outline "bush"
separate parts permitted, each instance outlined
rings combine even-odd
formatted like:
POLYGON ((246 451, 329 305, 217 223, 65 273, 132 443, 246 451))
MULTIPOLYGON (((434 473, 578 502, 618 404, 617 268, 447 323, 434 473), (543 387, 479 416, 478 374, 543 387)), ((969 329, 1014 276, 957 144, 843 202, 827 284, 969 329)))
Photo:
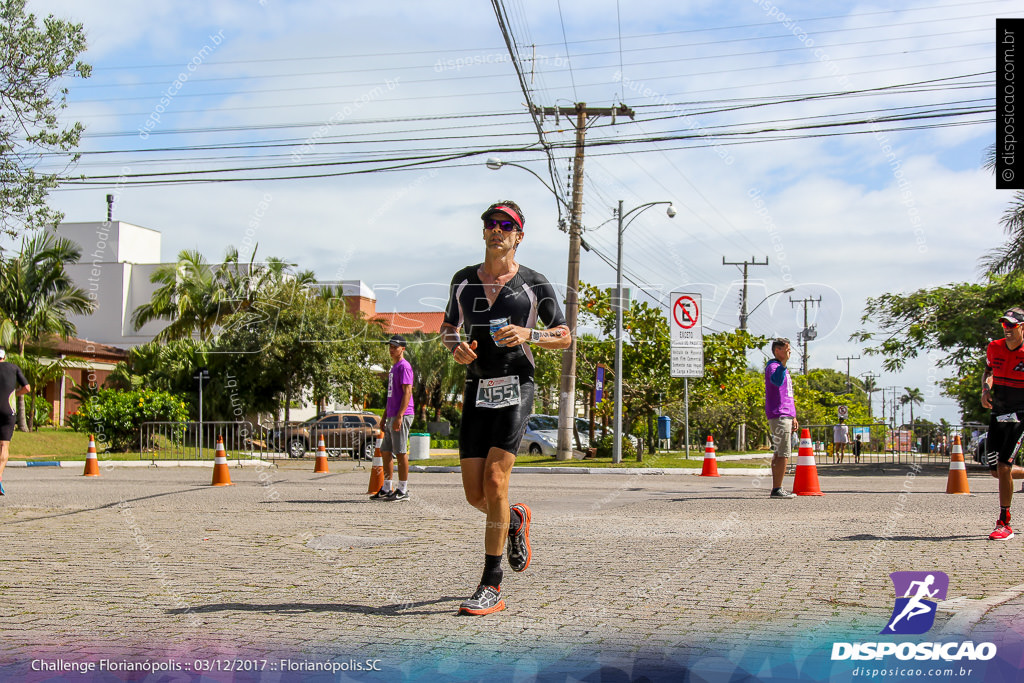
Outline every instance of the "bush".
POLYGON ((25 395, 26 405, 26 411, 34 409, 33 424, 34 429, 52 424, 52 406, 46 399, 40 396, 25 395))
POLYGON ((430 448, 447 449, 458 449, 458 439, 446 439, 438 438, 431 436, 430 448))
POLYGON ((109 451, 125 452, 137 446, 142 423, 156 421, 184 422, 189 418, 186 404, 182 397, 167 392, 144 389, 125 391, 113 389, 100 389, 93 398, 79 407, 78 411, 70 416, 70 425, 75 431, 95 434, 98 441, 106 443, 109 451))
MULTIPOLYGON (((614 438, 614 434, 608 434, 596 441, 596 457, 612 457, 613 453, 614 438)), ((623 435, 621 452, 623 458, 635 458, 637 454, 634 440, 623 435)))

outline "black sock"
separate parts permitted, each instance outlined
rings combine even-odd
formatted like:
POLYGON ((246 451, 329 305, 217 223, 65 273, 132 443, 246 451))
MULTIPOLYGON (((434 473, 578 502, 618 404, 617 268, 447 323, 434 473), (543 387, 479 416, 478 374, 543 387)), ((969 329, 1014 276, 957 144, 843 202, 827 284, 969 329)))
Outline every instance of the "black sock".
POLYGON ((1004 524, 1008 524, 1010 519, 1010 511, 1009 507, 1001 507, 1000 518, 999 518, 1004 524))
POLYGON ((509 535, 514 535, 519 530, 522 521, 519 513, 510 506, 510 516, 509 529, 508 531, 509 535))
POLYGON ((482 584, 496 587, 500 587, 501 581, 503 577, 503 571, 501 567, 502 555, 485 555, 485 566, 481 582, 482 584))

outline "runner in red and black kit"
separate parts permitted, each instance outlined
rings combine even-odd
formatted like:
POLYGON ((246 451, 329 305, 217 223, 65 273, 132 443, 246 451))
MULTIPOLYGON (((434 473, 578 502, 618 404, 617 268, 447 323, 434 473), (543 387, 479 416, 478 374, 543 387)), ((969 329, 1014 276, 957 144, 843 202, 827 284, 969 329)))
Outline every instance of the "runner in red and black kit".
POLYGON ((487 515, 484 573, 474 594, 460 606, 459 614, 484 615, 506 608, 501 595, 502 555, 507 544, 509 566, 516 572, 525 570, 530 564, 529 530, 531 511, 525 504, 508 505, 508 487, 511 470, 533 405, 535 364, 530 344, 550 349, 562 349, 570 346, 571 338, 552 286, 542 274, 520 265, 514 259, 517 247, 524 237, 525 218, 515 202, 505 201, 491 205, 482 215, 486 248, 484 263, 461 269, 452 279, 450 296, 441 330, 443 341, 458 363, 468 366, 459 443, 463 485, 467 501, 487 515), (461 338, 460 329, 466 332, 467 340, 461 338), (546 329, 534 329, 539 321, 546 329))
POLYGON ((995 529, 988 537, 992 540, 1006 540, 1014 537, 1014 533, 1010 525, 1010 509, 1013 493, 1013 465, 1016 454, 1020 451, 1022 437, 1024 433, 1024 326, 1024 309, 1012 308, 999 318, 1004 331, 1004 338, 990 342, 987 348, 986 368, 982 380, 982 406, 992 410, 986 444, 989 467, 994 470, 999 482, 1000 513, 995 529))
POLYGON ((3 474, 9 455, 9 445, 13 435, 16 419, 15 403, 16 397, 30 392, 30 387, 21 369, 12 363, 6 362, 6 350, 0 347, 0 495, 5 495, 2 479, 3 474))

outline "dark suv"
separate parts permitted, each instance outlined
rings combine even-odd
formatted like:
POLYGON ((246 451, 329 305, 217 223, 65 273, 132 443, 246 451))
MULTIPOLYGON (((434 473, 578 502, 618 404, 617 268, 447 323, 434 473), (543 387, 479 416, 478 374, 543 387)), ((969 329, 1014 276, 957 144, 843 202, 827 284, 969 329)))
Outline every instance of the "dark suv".
POLYGON ((315 451, 318 447, 319 437, 323 437, 328 454, 332 456, 340 455, 344 451, 351 452, 353 458, 371 459, 375 451, 380 419, 373 413, 338 412, 324 414, 297 424, 286 425, 273 431, 274 442, 279 449, 287 451, 290 457, 297 458, 303 457, 307 451, 315 451))

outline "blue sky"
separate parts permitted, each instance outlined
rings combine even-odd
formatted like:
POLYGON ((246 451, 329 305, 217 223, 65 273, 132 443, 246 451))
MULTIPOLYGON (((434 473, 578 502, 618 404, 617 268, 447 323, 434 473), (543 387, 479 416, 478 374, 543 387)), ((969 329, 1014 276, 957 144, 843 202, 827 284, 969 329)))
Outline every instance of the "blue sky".
MULTIPOLYGON (((847 339, 858 328, 866 297, 978 278, 977 258, 1004 239, 998 221, 1011 196, 998 190, 980 162, 994 136, 991 109, 994 17, 1024 15, 1014 2, 742 2, 634 3, 524 0, 504 4, 534 103, 541 106, 631 106, 636 120, 598 120, 587 134, 592 146, 585 161, 584 239, 614 259, 612 211, 620 198, 628 208, 651 201, 672 200, 680 213, 670 221, 660 209, 645 212, 625 233, 625 266, 652 299, 676 290, 704 295, 706 332, 737 326, 739 271, 721 262, 769 258, 769 265, 751 267, 750 306, 790 285, 796 291, 767 300, 750 318, 751 332, 796 338, 803 313, 786 298, 823 297, 811 314, 820 334, 810 346, 810 366, 847 370, 837 356, 861 355, 851 370, 880 373, 883 386, 917 386, 927 395, 932 418, 957 419, 952 402, 934 394, 927 361, 892 376, 847 339), (872 133, 866 124, 778 130, 898 115, 939 113, 945 118, 875 124, 904 129, 872 133)), ((70 84, 68 115, 88 125, 78 174, 112 178, 56 191, 52 201, 72 221, 103 219, 106 193, 116 192, 115 218, 162 231, 164 259, 194 247, 215 261, 229 245, 259 242, 258 256, 280 256, 327 279, 360 279, 377 288, 379 310, 439 309, 452 272, 483 257, 477 219, 484 205, 513 197, 527 213, 527 235, 518 258, 559 284, 565 280, 567 237, 557 229, 557 201, 537 179, 517 168, 485 169, 487 155, 524 164, 552 182, 491 4, 485 3, 223 1, 215 3, 30 1, 30 9, 85 22, 94 77, 70 84), (383 158, 473 151, 480 154, 393 171, 318 178, 255 181, 255 177, 332 173, 390 165, 383 158), (241 180, 139 187, 140 173, 291 165, 273 170, 197 175, 241 180), (181 149, 203 146, 249 145, 230 149, 181 149)), ((558 185, 565 188, 573 130, 549 117, 541 126, 555 150, 558 185)), ((594 252, 582 254, 581 279, 610 286, 615 272, 594 252)))

